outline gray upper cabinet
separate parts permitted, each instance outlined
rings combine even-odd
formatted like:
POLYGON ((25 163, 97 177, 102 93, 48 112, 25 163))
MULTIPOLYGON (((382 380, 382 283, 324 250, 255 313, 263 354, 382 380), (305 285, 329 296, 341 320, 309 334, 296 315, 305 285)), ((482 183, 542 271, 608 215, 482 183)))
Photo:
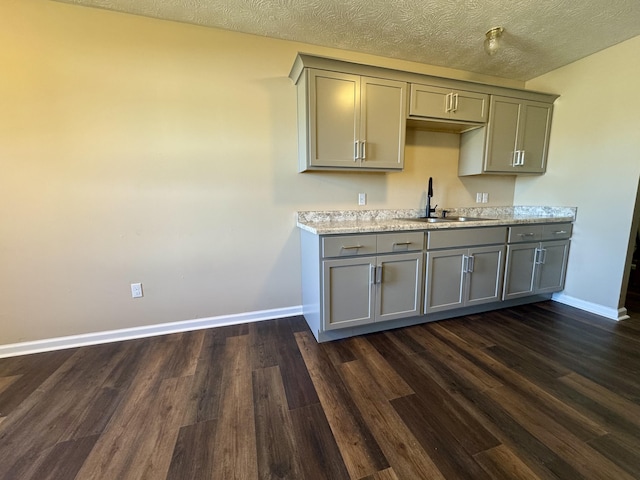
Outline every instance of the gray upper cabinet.
POLYGON ((298 145, 299 171, 397 171, 403 169, 406 128, 460 134, 459 175, 500 174, 540 174, 545 172, 553 102, 557 95, 402 71, 299 53, 289 75, 297 87, 298 121, 298 145))
POLYGON ((298 86, 299 127, 299 170, 327 170, 362 169, 383 171, 388 170, 402 170, 404 161, 404 144, 405 140, 407 84, 403 82, 322 70, 306 69, 298 86))
POLYGON ((509 174, 540 174, 545 173, 553 104, 507 97, 491 96, 489 120, 486 129, 464 133, 461 138, 461 151, 459 169, 459 175, 474 175, 484 173, 509 174), (484 150, 479 150, 479 144, 484 144, 484 150), (483 157, 478 155, 478 151, 484 151, 483 157))
POLYGON ((480 123, 486 123, 488 114, 488 101, 489 95, 485 94, 418 84, 411 84, 409 114, 411 118, 418 117, 480 123))

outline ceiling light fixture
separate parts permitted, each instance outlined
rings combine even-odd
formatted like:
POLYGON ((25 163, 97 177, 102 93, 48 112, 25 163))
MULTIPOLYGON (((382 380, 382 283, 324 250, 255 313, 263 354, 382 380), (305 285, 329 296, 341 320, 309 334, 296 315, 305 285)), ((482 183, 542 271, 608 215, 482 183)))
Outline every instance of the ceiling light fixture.
POLYGON ((500 49, 501 43, 501 38, 504 31, 503 27, 494 27, 485 33, 486 38, 484 42, 484 48, 485 52, 489 55, 493 55, 500 49))

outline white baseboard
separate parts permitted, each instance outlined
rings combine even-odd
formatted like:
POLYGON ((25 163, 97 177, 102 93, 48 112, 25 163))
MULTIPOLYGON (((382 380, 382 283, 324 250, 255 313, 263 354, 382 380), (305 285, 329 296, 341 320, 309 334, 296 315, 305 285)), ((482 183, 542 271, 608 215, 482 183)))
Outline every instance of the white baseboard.
POLYGON ((302 315, 302 305, 284 308, 258 311, 183 321, 84 334, 3 345, 0 345, 0 358, 79 347, 155 336, 225 326, 241 324, 287 317, 302 315))
POLYGON ((629 319, 626 308, 615 309, 579 299, 560 293, 555 293, 552 298, 555 301, 601 316, 617 321, 629 319))

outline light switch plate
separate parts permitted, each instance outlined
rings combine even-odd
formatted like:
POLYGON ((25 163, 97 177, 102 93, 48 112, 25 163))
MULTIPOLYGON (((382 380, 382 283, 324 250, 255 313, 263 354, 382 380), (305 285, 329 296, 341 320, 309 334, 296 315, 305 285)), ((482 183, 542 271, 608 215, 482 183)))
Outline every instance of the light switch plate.
POLYGON ((359 193, 358 196, 358 205, 362 206, 365 205, 366 205, 366 193, 359 193))

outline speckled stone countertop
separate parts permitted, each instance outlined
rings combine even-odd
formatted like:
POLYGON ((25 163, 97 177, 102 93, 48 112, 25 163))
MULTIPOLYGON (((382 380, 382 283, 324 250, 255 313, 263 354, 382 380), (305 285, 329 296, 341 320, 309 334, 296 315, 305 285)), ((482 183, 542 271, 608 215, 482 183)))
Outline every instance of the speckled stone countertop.
MULTIPOLYGON (((385 232, 415 230, 428 230, 523 224, 569 222, 576 221, 577 207, 510 206, 506 207, 481 207, 447 208, 447 215, 454 216, 482 217, 477 221, 428 223, 410 220, 424 215, 424 209, 382 210, 313 211, 297 211, 297 227, 318 235, 385 232)), ((438 209, 434 216, 440 217, 442 210, 438 209)))

